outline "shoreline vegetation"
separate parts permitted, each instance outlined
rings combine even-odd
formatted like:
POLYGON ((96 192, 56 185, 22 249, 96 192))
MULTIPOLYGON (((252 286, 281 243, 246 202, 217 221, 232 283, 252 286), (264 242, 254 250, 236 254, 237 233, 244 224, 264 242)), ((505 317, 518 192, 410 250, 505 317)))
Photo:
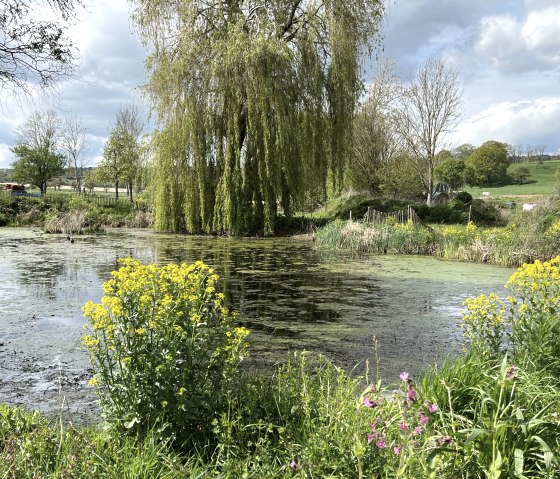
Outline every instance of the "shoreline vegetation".
MULTIPOLYGON (((358 195, 342 197, 334 200, 321 211, 290 218, 279 217, 277 236, 307 235, 320 248, 349 250, 358 253, 431 255, 445 260, 486 263, 513 268, 538 259, 545 262, 560 252, 560 200, 552 195, 531 211, 523 211, 520 206, 512 209, 501 203, 471 198, 468 194, 464 198, 433 206, 411 204, 405 201, 388 199, 372 199, 358 195), (377 221, 357 219, 364 217, 368 211, 379 211, 385 217, 377 221), (396 211, 413 211, 414 219, 397 219, 396 211)), ((48 233, 60 233, 72 235, 101 232, 107 227, 151 228, 154 224, 154 214, 146 201, 139 196, 134 204, 126 201, 101 201, 70 194, 51 194, 41 198, 24 198, 0 195, 0 226, 38 226, 48 233)))
POLYGON ((89 384, 97 389, 106 422, 91 426, 74 426, 61 410, 60 417, 50 421, 39 413, 0 404, 0 470, 6 478, 40 477, 141 478, 299 478, 322 477, 349 478, 555 478, 560 472, 560 358, 558 309, 560 305, 560 256, 548 262, 537 262, 520 267, 505 285, 510 296, 503 300, 494 293, 467 300, 462 326, 466 340, 464 353, 456 358, 447 358, 416 379, 404 370, 391 386, 381 383, 376 372, 380 362, 374 337, 372 362, 365 377, 353 377, 323 357, 303 352, 294 354, 269 377, 241 375, 236 368, 246 350, 246 330, 236 327, 232 314, 223 307, 214 272, 201 262, 191 265, 145 266, 134 260, 125 260, 104 287, 105 295, 99 304, 89 303, 83 309, 91 327, 83 341, 91 356, 94 374, 89 384), (200 361, 184 361, 199 349, 207 352, 200 361), (155 308, 137 309, 150 302, 155 308), (146 347, 154 342, 164 349, 146 347), (207 372, 213 380, 206 383, 207 372))
MULTIPOLYGON (((368 220, 336 219, 318 230, 316 240, 318 247, 341 249, 362 253, 431 255, 446 260, 489 263, 501 266, 516 267, 528 262, 550 260, 560 252, 560 200, 552 198, 530 211, 499 208, 491 203, 476 199, 465 204, 457 200, 429 208, 424 205, 411 207, 415 210, 414 219, 397 220, 396 215, 385 214, 383 219, 375 221, 368 220)), ((375 207, 389 211, 397 211, 402 205, 389 203, 389 210, 383 204, 376 203, 375 207)), ((359 217, 363 215, 364 203, 354 205, 359 217)), ((345 218, 353 216, 345 210, 345 218)))
MULTIPOLYGON (((336 200, 328 207, 317 213, 287 218, 279 217, 277 236, 307 236, 320 248, 349 250, 358 253, 431 255, 445 260, 486 263, 513 268, 538 259, 545 262, 560 252, 560 199, 551 196, 532 211, 524 211, 519 207, 510 209, 499 203, 466 198, 466 202, 457 199, 444 204, 432 206, 410 204, 399 200, 365 198, 359 195, 336 200), (350 218, 363 218, 369 210, 381 212, 384 217, 375 221, 350 218), (396 212, 406 210, 413 212, 414 219, 397 219, 396 212)), ((107 227, 153 228, 153 211, 141 197, 133 204, 126 201, 95 201, 75 195, 54 194, 41 198, 23 198, 0 195, 0 226, 38 226, 48 233, 78 234, 102 232, 107 227)))

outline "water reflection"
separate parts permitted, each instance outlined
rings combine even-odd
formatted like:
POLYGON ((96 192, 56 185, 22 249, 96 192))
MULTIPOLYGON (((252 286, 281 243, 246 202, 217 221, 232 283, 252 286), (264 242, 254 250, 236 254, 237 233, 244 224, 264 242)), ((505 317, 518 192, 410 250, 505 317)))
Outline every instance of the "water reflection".
POLYGON ((379 337, 383 376, 394 377, 402 370, 417 370, 442 355, 459 350, 460 334, 458 327, 462 302, 467 296, 500 289, 512 271, 489 266, 443 263, 430 258, 374 256, 359 256, 315 251, 311 242, 293 239, 252 239, 206 238, 159 234, 148 231, 113 231, 107 234, 77 237, 72 244, 64 236, 46 235, 27 229, 0 229, 0 325, 7 335, 34 351, 39 361, 48 360, 48 354, 70 359, 77 368, 86 367, 85 353, 78 346, 84 322, 80 307, 88 300, 99 301, 102 294, 101 284, 108 279, 119 258, 130 256, 148 263, 159 263, 202 260, 214 267, 221 278, 228 304, 240 312, 240 321, 252 331, 250 338, 252 357, 248 362, 249 367, 269 369, 270 365, 285 358, 287 351, 306 349, 324 352, 348 369, 372 355, 372 337, 379 337))

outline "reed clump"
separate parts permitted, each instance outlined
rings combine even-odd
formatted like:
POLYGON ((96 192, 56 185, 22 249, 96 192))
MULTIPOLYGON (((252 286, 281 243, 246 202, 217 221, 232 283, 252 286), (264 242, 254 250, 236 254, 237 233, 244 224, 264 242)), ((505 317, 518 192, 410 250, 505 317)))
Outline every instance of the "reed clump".
POLYGON ((479 262, 495 264, 500 266, 515 267, 538 259, 542 261, 551 260, 560 250, 560 203, 552 202, 533 211, 510 214, 507 226, 497 227, 480 226, 471 221, 463 225, 436 225, 426 226, 420 223, 410 222, 399 223, 390 218, 380 222, 347 221, 335 220, 318 231, 317 237, 319 247, 338 248, 364 253, 419 254, 433 255, 446 260, 479 262))

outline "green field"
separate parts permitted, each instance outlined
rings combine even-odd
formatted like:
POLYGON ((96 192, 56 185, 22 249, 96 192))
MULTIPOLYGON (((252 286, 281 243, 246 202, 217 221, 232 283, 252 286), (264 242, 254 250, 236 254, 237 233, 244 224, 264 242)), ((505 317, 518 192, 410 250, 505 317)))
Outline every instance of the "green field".
POLYGON ((507 171, 510 172, 522 166, 526 167, 530 170, 531 174, 526 184, 515 185, 515 184, 496 187, 480 187, 466 188, 465 191, 467 191, 475 197, 481 197, 483 192, 488 192, 493 196, 502 196, 533 195, 544 196, 554 193, 555 179, 555 174, 560 165, 560 161, 548 161, 541 165, 534 163, 519 163, 511 165, 507 171))

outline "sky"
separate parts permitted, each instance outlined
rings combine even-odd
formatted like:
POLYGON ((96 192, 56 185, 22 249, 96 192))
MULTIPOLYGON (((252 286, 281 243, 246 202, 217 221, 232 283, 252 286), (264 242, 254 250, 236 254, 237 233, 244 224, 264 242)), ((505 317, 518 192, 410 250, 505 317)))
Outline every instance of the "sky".
MULTIPOLYGON (((455 130, 444 139, 449 148, 468 142, 476 146, 488 140, 502 141, 514 145, 543 145, 550 154, 560 152, 560 0, 388 0, 383 32, 383 48, 376 56, 395 60, 397 71, 403 79, 409 78, 421 62, 431 57, 440 57, 460 74, 463 90, 463 115, 455 130)), ((139 89, 145 78, 143 61, 147 53, 130 26, 128 3, 124 0, 89 0, 89 5, 80 13, 78 22, 70 29, 70 35, 80 49, 80 57, 77 78, 60 84, 55 95, 35 95, 31 98, 9 97, 2 92, 0 114, 0 168, 9 167, 14 158, 9 149, 16 141, 16 129, 34 109, 55 108, 61 116, 78 116, 88 130, 89 154, 93 166, 99 160, 112 123, 119 107, 132 103, 141 106, 146 119, 148 114, 139 89)), ((369 80, 376 61, 373 57, 366 64, 369 80)))

